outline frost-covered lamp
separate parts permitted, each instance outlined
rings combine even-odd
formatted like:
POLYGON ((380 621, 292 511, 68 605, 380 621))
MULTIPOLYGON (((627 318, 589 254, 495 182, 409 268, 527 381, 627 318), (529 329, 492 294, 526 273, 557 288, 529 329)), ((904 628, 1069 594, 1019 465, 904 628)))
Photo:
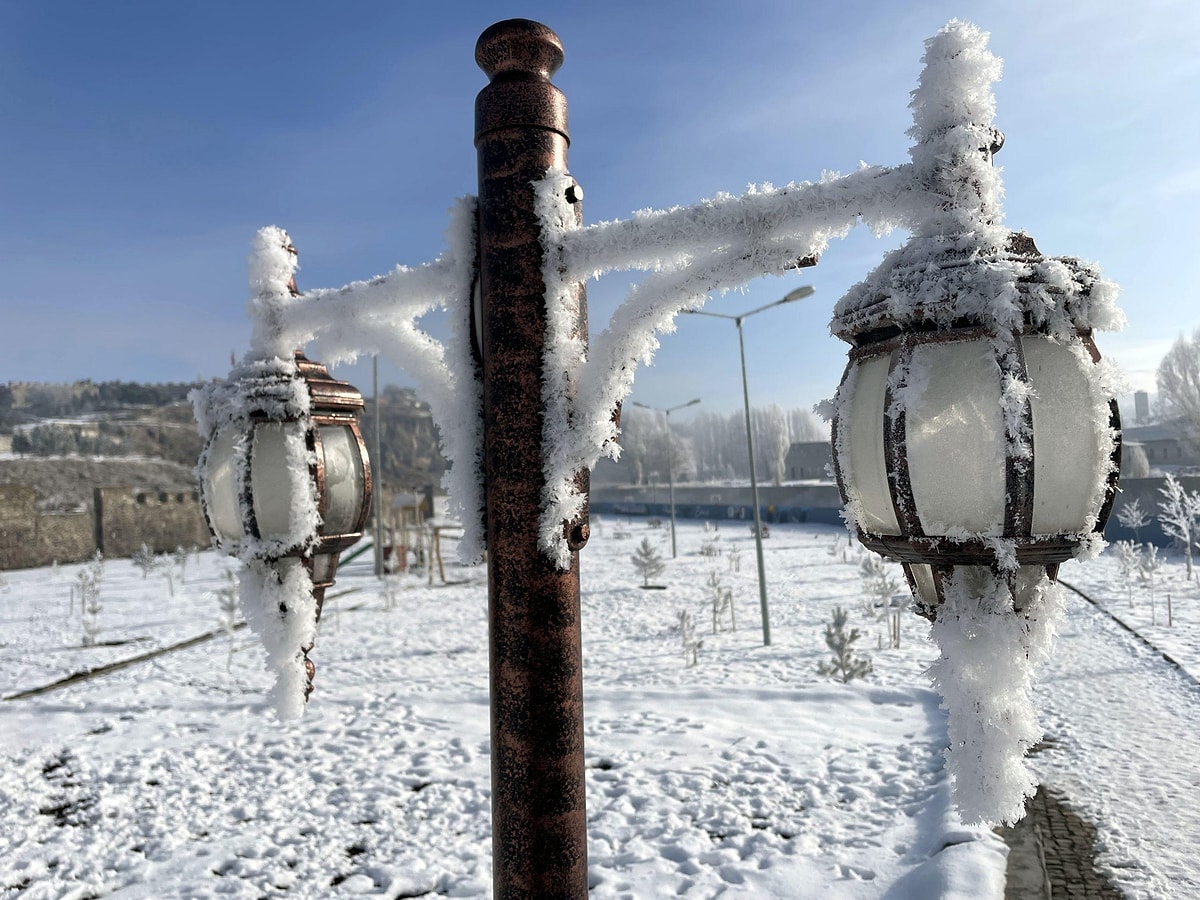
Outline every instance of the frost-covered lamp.
POLYGON ((910 263, 904 250, 838 313, 833 331, 852 345, 833 421, 835 471, 842 496, 862 544, 902 563, 919 607, 930 614, 944 598, 944 580, 954 566, 988 566, 1014 573, 1019 566, 1045 567, 1053 579, 1060 563, 1083 554, 1103 529, 1115 496, 1120 456, 1119 417, 1107 374, 1091 335, 1094 294, 1108 289, 1093 270, 1073 259, 1046 259, 1025 234, 1010 234, 1002 252, 956 259, 953 251, 910 263))
POLYGON ((291 556, 303 559, 319 606, 326 588, 333 584, 339 553, 360 540, 370 506, 372 479, 369 458, 358 420, 365 403, 359 391, 349 384, 332 378, 323 364, 310 360, 297 350, 290 367, 274 360, 250 365, 251 371, 235 373, 229 393, 243 398, 231 401, 227 408, 243 411, 212 432, 203 460, 202 501, 208 524, 220 547, 267 561, 291 556))
POLYGON ((946 581, 958 565, 1006 579, 1018 608, 1024 602, 1020 586, 1056 577, 1058 564, 1102 549, 1101 534, 1115 495, 1120 462, 1120 424, 1115 398, 1119 379, 1095 349, 1092 330, 1120 328, 1125 319, 1115 303, 1118 288, 1076 258, 1045 258, 1027 235, 1001 226, 1001 181, 992 159, 1005 142, 993 123, 995 111, 991 83, 999 77, 1000 62, 986 50, 986 34, 953 22, 927 43, 924 70, 913 100, 912 192, 902 203, 911 222, 912 237, 839 302, 830 328, 853 347, 831 414, 835 472, 850 525, 865 546, 902 563, 920 610, 930 616, 946 598, 946 581))
POLYGON ((263 641, 268 653, 268 667, 278 676, 272 694, 280 718, 296 718, 311 690, 315 668, 307 655, 313 646, 326 589, 333 584, 340 552, 360 540, 370 507, 373 474, 358 420, 365 404, 358 389, 331 377, 325 366, 292 349, 308 338, 286 329, 287 311, 301 297, 294 282, 298 256, 286 232, 274 226, 259 230, 250 259, 251 312, 255 325, 250 354, 225 379, 198 390, 192 396, 199 429, 207 440, 198 465, 203 512, 217 544, 247 564, 241 579, 241 599, 248 623, 263 641))

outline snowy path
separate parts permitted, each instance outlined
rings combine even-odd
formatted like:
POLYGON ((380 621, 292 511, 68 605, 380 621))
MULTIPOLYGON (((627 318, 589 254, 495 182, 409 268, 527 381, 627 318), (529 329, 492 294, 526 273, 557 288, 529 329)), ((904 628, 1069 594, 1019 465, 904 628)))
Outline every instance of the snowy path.
POLYGON ((1128 895, 1145 898, 1200 897, 1200 871, 1195 858, 1196 799, 1200 778, 1200 692, 1187 678, 1085 601, 1073 596, 1056 653, 1037 683, 1044 724, 1053 749, 1034 758, 1035 767, 1045 782, 1064 793, 1086 819, 1095 823, 1100 831, 1098 863, 1128 895))

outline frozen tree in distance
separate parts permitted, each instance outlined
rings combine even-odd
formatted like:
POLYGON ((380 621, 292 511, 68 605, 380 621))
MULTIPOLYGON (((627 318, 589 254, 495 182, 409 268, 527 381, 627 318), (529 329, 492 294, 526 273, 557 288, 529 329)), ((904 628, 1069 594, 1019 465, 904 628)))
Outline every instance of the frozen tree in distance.
POLYGON ((1200 448, 1200 329, 1196 329, 1190 339, 1180 336, 1161 361, 1156 374, 1156 383, 1158 391, 1158 402, 1165 406, 1169 414, 1179 418, 1185 423, 1188 439, 1194 447, 1200 448))
POLYGON ((1191 580, 1193 576, 1193 552, 1200 540, 1200 492, 1188 492, 1172 474, 1166 474, 1164 486, 1160 490, 1163 499, 1159 502, 1159 520, 1163 530, 1184 553, 1187 579, 1191 580))
POLYGON ((1117 520, 1120 525, 1134 532, 1135 541, 1140 541, 1140 529, 1150 524, 1151 520, 1149 516, 1141 507, 1140 499, 1134 499, 1117 510, 1115 514, 1117 520))

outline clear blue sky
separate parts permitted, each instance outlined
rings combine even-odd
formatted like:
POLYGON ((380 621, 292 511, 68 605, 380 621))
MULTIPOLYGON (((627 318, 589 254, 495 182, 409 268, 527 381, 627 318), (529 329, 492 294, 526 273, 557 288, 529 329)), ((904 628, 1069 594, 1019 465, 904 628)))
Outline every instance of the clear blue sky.
MULTIPOLYGON (((741 193, 749 182, 814 180, 824 171, 907 162, 908 95, 916 83, 924 41, 953 16, 992 32, 992 50, 1006 61, 997 91, 1008 226, 1028 230, 1045 253, 1088 258, 1121 284, 1130 326, 1124 334, 1100 336, 1101 350, 1125 366, 1135 387, 1152 388, 1156 362, 1175 337, 1200 325, 1194 268, 1200 229, 1200 2, 1153 0, 1137 5, 1096 0, 745 2, 464 3, 48 2, 13 0, 0 9, 0 310, 0 380, 181 380, 222 375, 247 346, 245 259, 255 229, 271 223, 288 228, 301 252, 301 287, 330 287, 436 257, 452 198, 474 191, 473 100, 486 81, 472 60, 476 37, 491 22, 517 16, 541 20, 560 33, 567 59, 555 80, 569 98, 572 171, 586 189, 586 221, 627 217, 635 209, 691 203, 721 191, 741 193)), ((811 299, 746 321, 752 402, 808 407, 834 392, 844 361, 844 345, 827 334, 831 306, 904 235, 877 240, 865 230, 831 246, 819 267, 710 302, 709 310, 735 313, 772 300, 804 282, 818 289, 811 299)), ((690 316, 664 341, 655 366, 639 373, 632 399, 662 407, 701 397, 704 409, 723 412, 741 408, 736 338, 732 323, 690 316)), ((630 278, 617 274, 590 288, 592 330, 599 331, 630 278)), ((369 362, 338 371, 369 391, 369 362)), ((384 365, 385 380, 405 383, 398 371, 384 365)))

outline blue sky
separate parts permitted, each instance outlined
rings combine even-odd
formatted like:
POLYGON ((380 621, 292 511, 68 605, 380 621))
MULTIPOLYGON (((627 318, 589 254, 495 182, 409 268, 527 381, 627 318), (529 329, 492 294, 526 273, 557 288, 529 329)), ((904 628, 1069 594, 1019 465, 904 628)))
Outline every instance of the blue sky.
MULTIPOLYGON (((486 79, 473 63, 474 40, 492 21, 517 16, 545 21, 563 40, 567 60, 555 79, 571 105, 571 170, 585 188, 585 220, 624 218, 636 209, 692 203, 722 191, 741 193, 750 182, 814 180, 824 171, 907 162, 908 97, 917 80, 924 39, 956 16, 992 32, 991 50, 1006 60, 997 92, 1008 226, 1027 230, 1048 255, 1074 255, 1098 263, 1121 287, 1130 325, 1124 333, 1098 336, 1101 350, 1125 366, 1135 387, 1152 389, 1156 362, 1175 338, 1200 326, 1193 265, 1200 236, 1200 2, 1149 0, 1136 7, 1099 0, 761 2, 456 3, 22 2, 0 10, 0 210, 1 380, 185 380, 221 376, 248 345, 245 260, 254 231, 266 223, 287 227, 301 252, 301 287, 331 287, 437 257, 452 199, 474 191, 473 101, 486 79)), ((763 279, 706 307, 731 314, 769 302, 802 283, 816 286, 814 297, 745 321, 752 403, 808 407, 833 393, 844 364, 845 346, 827 333, 831 307, 903 234, 878 239, 862 229, 831 247, 818 267, 786 278, 763 279)), ((702 397, 702 409, 723 412, 741 408, 737 345, 732 323, 686 316, 650 368, 639 372, 632 399, 663 407, 702 397)), ((598 331, 630 282, 620 273, 589 287, 591 328, 598 331)), ((370 362, 337 371, 369 391, 370 362)), ((384 380, 405 383, 402 373, 385 363, 384 380)))

